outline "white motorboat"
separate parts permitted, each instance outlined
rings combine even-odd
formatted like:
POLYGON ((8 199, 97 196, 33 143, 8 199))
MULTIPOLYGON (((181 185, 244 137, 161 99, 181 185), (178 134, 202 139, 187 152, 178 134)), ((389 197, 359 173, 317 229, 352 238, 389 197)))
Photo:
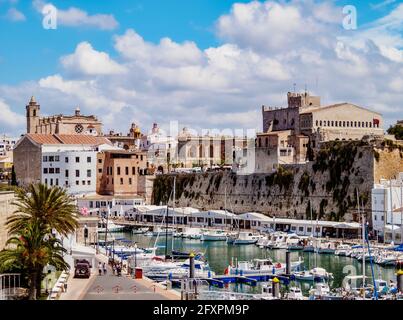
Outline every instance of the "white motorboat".
POLYGON ((103 220, 103 221, 98 222, 98 225, 97 229, 98 233, 105 233, 107 229, 108 231, 109 232, 121 232, 123 231, 125 227, 120 225, 115 224, 114 222, 110 220, 107 222, 103 220))
POLYGON ((338 246, 334 253, 337 256, 347 256, 347 253, 351 250, 351 246, 350 246, 346 244, 342 244, 338 246))
POLYGON ((156 228, 155 226, 152 232, 152 236, 165 235, 174 235, 172 234, 176 231, 172 228, 161 227, 157 226, 156 228))
POLYGON ((280 296, 274 296, 273 291, 273 287, 272 280, 269 280, 269 282, 261 284, 261 294, 259 294, 253 295, 253 299, 256 300, 279 300, 280 298, 280 296))
POLYGON ((250 232, 239 232, 236 237, 228 237, 227 242, 231 244, 238 245, 243 245, 254 244, 258 242, 259 236, 250 232))
POLYGON ((381 253, 376 260, 376 264, 377 263, 383 266, 395 266, 397 262, 397 257, 395 254, 385 252, 387 253, 381 253))
POLYGON ((141 228, 136 228, 132 229, 132 234, 143 234, 147 232, 148 230, 149 232, 149 228, 147 227, 139 227, 141 228))
POLYGON ((317 253, 322 254, 334 254, 336 250, 334 246, 334 243, 330 242, 326 242, 328 243, 322 243, 317 249, 317 253))
POLYGON ((330 289, 329 285, 323 282, 321 282, 315 284, 315 287, 311 288, 309 292, 310 295, 310 299, 316 300, 319 299, 323 299, 328 296, 330 295, 330 289))
POLYGON ((200 228, 190 227, 185 227, 182 232, 182 236, 183 238, 192 239, 200 239, 202 234, 202 230, 200 228))
POLYGON ((203 241, 226 241, 227 239, 227 235, 225 231, 221 230, 209 230, 211 231, 207 231, 202 234, 200 240, 203 241))
POLYGON ((307 297, 303 296, 301 288, 297 287, 290 287, 290 291, 288 292, 286 296, 288 300, 305 300, 309 299, 307 297))
POLYGON ((287 249, 286 238, 287 240, 287 234, 282 232, 276 232, 273 236, 268 246, 268 248, 273 249, 287 249))
MULTIPOLYGON (((273 263, 272 259, 254 259, 251 261, 238 261, 235 266, 228 266, 224 273, 229 274, 240 274, 244 275, 251 274, 278 274, 286 272, 286 264, 277 262, 278 263, 273 263)), ((302 265, 303 261, 301 259, 291 263, 291 271, 295 271, 302 265)))
POLYGON ((294 272, 293 274, 296 280, 303 281, 323 281, 323 280, 327 281, 333 279, 333 274, 328 272, 323 268, 316 267, 308 271, 306 271, 294 272))
POLYGON ((302 238, 295 234, 291 234, 287 236, 286 241, 287 250, 292 251, 303 250, 304 248, 304 246, 302 238))
POLYGON ((259 238, 256 244, 259 248, 263 248, 267 247, 268 244, 270 240, 268 236, 261 236, 263 237, 259 238))

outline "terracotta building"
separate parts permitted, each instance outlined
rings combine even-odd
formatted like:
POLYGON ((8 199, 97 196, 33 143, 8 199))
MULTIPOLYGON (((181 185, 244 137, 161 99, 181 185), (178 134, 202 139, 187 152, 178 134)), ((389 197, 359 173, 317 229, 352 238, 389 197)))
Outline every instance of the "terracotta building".
POLYGON ((34 97, 32 96, 26 108, 27 129, 27 133, 40 134, 73 134, 102 135, 102 123, 94 115, 86 116, 81 114, 79 108, 77 107, 74 115, 68 116, 62 114, 45 117, 40 117, 40 106, 36 101, 34 97))
POLYGON ((130 195, 134 194, 143 195, 145 194, 145 179, 146 181, 148 163, 147 162, 146 152, 137 151, 116 150, 112 151, 105 151, 98 153, 97 160, 97 193, 105 195, 130 195))

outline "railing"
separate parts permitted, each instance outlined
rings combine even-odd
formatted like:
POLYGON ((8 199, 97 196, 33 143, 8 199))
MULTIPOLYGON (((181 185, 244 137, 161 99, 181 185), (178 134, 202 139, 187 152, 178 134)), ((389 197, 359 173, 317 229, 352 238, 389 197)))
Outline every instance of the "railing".
POLYGON ((14 273, 10 273, 8 274, 0 274, 0 300, 8 300, 18 296, 21 295, 20 280, 20 274, 14 273))

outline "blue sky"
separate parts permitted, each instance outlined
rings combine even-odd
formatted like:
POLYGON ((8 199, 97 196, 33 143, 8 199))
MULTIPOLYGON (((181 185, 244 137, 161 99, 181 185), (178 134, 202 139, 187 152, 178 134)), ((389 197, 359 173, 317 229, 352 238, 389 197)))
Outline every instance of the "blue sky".
MULTIPOLYGON (((300 90, 307 83, 308 87, 317 89, 328 103, 346 100, 367 106, 384 113, 387 124, 392 123, 401 111, 401 94, 398 90, 403 82, 401 73, 402 63, 399 59, 402 51, 402 17, 397 16, 403 1, 381 0, 306 1, 301 1, 260 1, 260 7, 252 5, 250 0, 181 0, 51 1, 59 10, 67 12, 71 7, 87 16, 108 15, 117 25, 104 29, 96 23, 91 25, 84 20, 74 20, 70 23, 61 23, 56 30, 45 30, 42 26, 42 15, 37 8, 47 1, 0 0, 0 98, 11 114, 22 115, 24 104, 31 94, 39 96, 44 106, 43 112, 49 114, 58 111, 45 106, 50 103, 60 105, 60 113, 72 109, 68 104, 80 104, 87 113, 105 112, 102 106, 109 101, 100 100, 98 108, 92 96, 85 99, 65 89, 67 85, 91 86, 83 95, 95 90, 110 91, 114 85, 120 92, 110 92, 112 111, 104 118, 108 128, 117 127, 123 130, 118 119, 129 111, 133 120, 148 128, 152 121, 164 121, 168 117, 178 119, 181 123, 195 125, 196 120, 182 114, 190 109, 209 114, 215 112, 222 113, 223 122, 215 122, 217 126, 250 126, 256 121, 260 122, 259 105, 283 103, 286 91, 291 89, 294 81, 300 90), (368 66, 379 63, 380 73, 383 66, 395 71, 394 76, 388 75, 392 88, 383 88, 372 97, 357 94, 340 84, 338 88, 332 88, 332 82, 339 82, 343 74, 331 76, 331 71, 320 67, 316 73, 302 78, 308 61, 313 64, 316 50, 325 63, 344 62, 346 55, 355 55, 347 67, 364 76, 360 81, 352 74, 350 83, 365 87, 365 77, 370 76, 367 88, 378 88, 379 73, 369 73, 368 66), (171 84, 178 79, 167 79, 167 75, 176 72, 165 65, 156 71, 148 67, 157 63, 165 52, 158 43, 166 37, 179 46, 189 42, 193 43, 190 53, 192 62, 187 67, 175 60, 174 65, 180 64, 183 72, 183 82, 171 84), (140 61, 117 49, 117 37, 123 37, 130 29, 145 41, 133 51, 135 56, 137 50, 163 50, 150 61, 140 61), (125 72, 97 72, 83 69, 76 50, 81 43, 89 43, 83 49, 88 55, 102 53, 108 55, 109 70, 119 64, 125 72), (242 56, 263 63, 269 70, 262 76, 259 66, 243 66, 244 60, 230 61, 232 73, 221 74, 222 69, 210 71, 211 66, 223 61, 224 57, 242 56), (345 32, 341 27, 341 20, 334 19, 341 11, 344 5, 356 5, 358 16, 358 27, 356 31, 345 32), (243 25, 233 10, 235 4, 245 4, 240 9, 245 15, 256 14, 268 26, 266 39, 258 37, 262 23, 243 25), (215 80, 223 87, 219 90, 197 83, 187 86, 186 79, 193 76, 185 72, 196 68, 197 75, 215 80), (302 22, 306 18, 315 35, 307 34, 295 22, 296 30, 288 28, 295 11, 302 22), (279 12, 285 16, 284 22, 271 22, 270 10, 263 9, 264 3, 277 3, 279 12), (293 46, 278 36, 287 31, 306 37, 305 45, 297 42, 293 46), (316 9, 329 2, 326 19, 317 18, 316 9), (157 106, 159 96, 165 105, 169 101, 174 104, 165 112, 157 106), (260 78, 271 85, 252 86, 252 79, 260 78), (342 39, 344 46, 326 44, 333 36, 335 44, 342 39), (68 65, 61 62, 63 58, 75 54, 68 65), (244 75, 245 67, 251 74, 242 81, 237 76, 244 75), (224 17, 228 18, 229 26, 219 23, 224 17), (235 76, 237 83, 227 83, 235 76), (142 73, 134 80, 133 73, 142 73), (156 108, 158 115, 149 115, 156 108), (283 56, 294 52, 293 58, 283 56), (284 46, 284 53, 277 49, 284 46), (133 80, 133 87, 126 84, 133 80), (206 102, 199 100, 206 95, 206 102), (371 46, 372 41, 378 49, 371 46)), ((21 131, 21 116, 17 126, 5 126, 5 130, 13 133, 21 131)), ((133 45, 133 36, 129 42, 133 45)))

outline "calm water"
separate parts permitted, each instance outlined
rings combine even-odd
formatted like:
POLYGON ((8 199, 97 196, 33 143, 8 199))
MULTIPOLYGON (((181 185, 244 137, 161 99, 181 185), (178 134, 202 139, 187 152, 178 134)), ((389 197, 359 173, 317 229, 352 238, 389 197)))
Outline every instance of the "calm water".
MULTIPOLYGON (((203 252, 212 270, 218 275, 223 274, 225 269, 231 262, 232 258, 237 258, 239 261, 270 257, 275 262, 285 262, 286 257, 285 250, 273 250, 261 249, 255 245, 229 245, 224 241, 203 242, 198 240, 192 240, 177 238, 173 238, 173 245, 175 250, 190 252, 203 252)), ((333 255, 317 254, 316 259, 317 266, 324 268, 329 272, 333 273, 334 279, 330 284, 331 288, 341 287, 344 277, 352 272, 358 275, 362 275, 362 263, 354 259, 347 257, 341 257, 333 255)), ((134 235, 129 231, 124 233, 115 233, 115 238, 124 238, 128 240, 136 241, 140 247, 152 247, 155 243, 156 237, 147 237, 143 235, 134 235)), ((304 269, 310 269, 315 267, 315 253, 291 252, 291 260, 296 262, 300 256, 304 261, 304 269)), ((381 278, 388 281, 391 279, 396 282, 395 269, 392 267, 384 268, 374 264, 374 270, 375 278, 381 278)), ((231 287, 234 291, 255 293, 261 290, 259 287, 254 288, 244 284, 234 285, 231 287)), ((165 235, 161 235, 156 245, 159 247, 157 254, 162 256, 165 252, 165 235)), ((371 277, 371 265, 366 261, 366 275, 371 277)), ((172 237, 168 236, 168 253, 170 253, 172 248, 172 237)), ((303 291, 308 290, 311 284, 307 283, 300 283, 303 291)))

